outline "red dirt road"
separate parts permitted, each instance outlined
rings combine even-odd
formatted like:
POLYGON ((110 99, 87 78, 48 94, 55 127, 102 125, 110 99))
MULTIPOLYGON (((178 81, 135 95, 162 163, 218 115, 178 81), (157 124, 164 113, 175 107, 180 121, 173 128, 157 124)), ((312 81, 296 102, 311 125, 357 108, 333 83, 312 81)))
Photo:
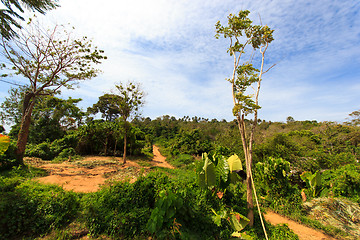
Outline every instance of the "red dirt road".
POLYGON ((294 221, 284 217, 276 213, 268 211, 264 216, 266 220, 267 221, 271 223, 272 225, 283 224, 288 224, 289 228, 295 233, 298 235, 300 240, 335 240, 335 238, 333 238, 319 231, 302 225, 294 221))
MULTIPOLYGON (((36 180, 43 183, 56 184, 61 186, 66 190, 71 190, 77 192, 95 192, 99 190, 101 186, 105 184, 107 180, 128 180, 131 182, 137 181, 136 180, 143 168, 145 173, 147 171, 151 168, 149 167, 140 166, 136 161, 127 160, 126 164, 122 164, 122 158, 116 157, 90 156, 91 157, 86 157, 80 161, 76 162, 65 162, 57 164, 49 163, 45 161, 40 161, 36 166, 45 169, 51 174, 49 176, 38 178, 36 180)), ((159 150, 159 148, 154 145, 153 150, 154 157, 152 161, 146 162, 152 166, 155 166, 167 168, 175 168, 166 162, 166 157, 162 156, 159 150)), ((34 164, 32 161, 28 163, 34 164)))

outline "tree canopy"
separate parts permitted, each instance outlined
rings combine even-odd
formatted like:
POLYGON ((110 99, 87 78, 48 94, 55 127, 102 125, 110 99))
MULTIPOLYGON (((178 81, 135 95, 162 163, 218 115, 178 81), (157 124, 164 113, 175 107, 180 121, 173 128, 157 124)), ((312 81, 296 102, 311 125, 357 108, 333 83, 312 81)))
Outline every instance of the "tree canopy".
POLYGON ((121 97, 115 94, 105 94, 101 96, 100 95, 98 102, 93 105, 93 106, 88 108, 88 113, 92 114, 96 114, 100 112, 102 114, 102 118, 105 118, 106 121, 113 121, 119 117, 120 115, 119 102, 121 102, 121 97))
POLYGON ((101 63, 101 60, 106 59, 102 50, 98 50, 97 47, 92 46, 91 41, 84 37, 79 39, 75 38, 73 33, 68 31, 65 27, 57 25, 52 28, 44 29, 38 22, 34 21, 29 23, 27 27, 20 30, 17 38, 10 41, 3 37, 2 40, 3 56, 8 60, 1 65, 9 71, 1 77, 7 77, 15 75, 19 75, 22 83, 16 85, 21 85, 26 89, 22 106, 22 115, 17 144, 17 149, 18 161, 22 163, 22 158, 24 153, 31 121, 31 115, 38 96, 59 93, 62 88, 72 89, 80 81, 90 79, 96 76, 100 71, 93 65, 101 63))

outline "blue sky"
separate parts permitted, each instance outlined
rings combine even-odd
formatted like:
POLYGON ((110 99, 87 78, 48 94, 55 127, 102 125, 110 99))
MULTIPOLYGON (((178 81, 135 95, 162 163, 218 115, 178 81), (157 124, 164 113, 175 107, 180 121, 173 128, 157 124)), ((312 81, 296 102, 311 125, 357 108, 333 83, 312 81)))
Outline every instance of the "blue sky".
MULTIPOLYGON (((226 52, 229 43, 227 39, 215 39, 215 23, 219 20, 225 25, 227 15, 247 9, 251 11, 250 18, 259 25, 259 14, 263 23, 274 29, 274 41, 270 46, 267 53, 267 65, 278 64, 264 75, 260 95, 260 104, 263 108, 258 112, 261 119, 284 122, 289 115, 296 120, 345 121, 349 113, 360 109, 360 2, 356 0, 302 0, 254 0, 250 1, 228 0, 134 0, 130 1, 114 0, 99 1, 87 0, 59 0, 61 7, 41 17, 46 24, 71 24, 79 36, 88 36, 109 57, 100 67, 103 73, 94 79, 81 83, 79 88, 74 91, 63 90, 63 98, 70 96, 84 99, 80 105, 85 109, 98 101, 98 97, 114 88, 115 83, 131 80, 140 82, 147 95, 142 115, 153 119, 159 116, 168 115, 177 117, 192 116, 232 120, 232 102, 230 84, 224 80, 232 74, 232 59, 226 52)), ((0 82, 0 102, 7 96, 8 84, 0 82)))

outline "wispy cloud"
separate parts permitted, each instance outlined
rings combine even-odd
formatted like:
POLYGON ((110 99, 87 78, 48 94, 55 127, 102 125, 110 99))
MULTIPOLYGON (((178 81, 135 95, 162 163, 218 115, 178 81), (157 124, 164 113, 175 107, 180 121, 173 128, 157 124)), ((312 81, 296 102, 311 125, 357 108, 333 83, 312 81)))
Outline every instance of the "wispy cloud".
MULTIPOLYGON (((187 115, 232 120, 232 103, 230 86, 224 79, 231 75, 232 59, 226 52, 228 39, 214 39, 215 23, 219 20, 225 25, 228 13, 236 13, 240 10, 250 9, 253 22, 266 24, 275 29, 275 39, 268 52, 268 65, 277 63, 276 67, 264 76, 260 99, 262 107, 260 117, 267 120, 284 121, 289 114, 298 120, 310 119, 340 121, 344 120, 349 113, 359 108, 360 58, 360 4, 358 0, 343 1, 339 0, 300 1, 292 0, 262 0, 244 1, 222 0, 205 1, 201 0, 162 0, 106 1, 80 0, 74 1, 62 0, 60 8, 47 14, 43 20, 58 23, 69 23, 74 26, 77 34, 90 36, 96 45, 105 50, 108 60, 101 65, 103 73, 95 79, 80 84, 80 88, 74 92, 64 91, 64 96, 73 95, 84 99, 82 104, 84 108, 96 102, 99 96, 113 88, 116 82, 134 80, 140 82, 147 93, 147 102, 142 113, 153 118, 165 114, 181 117, 187 115)), ((0 99, 8 86, 0 82, 0 99)))

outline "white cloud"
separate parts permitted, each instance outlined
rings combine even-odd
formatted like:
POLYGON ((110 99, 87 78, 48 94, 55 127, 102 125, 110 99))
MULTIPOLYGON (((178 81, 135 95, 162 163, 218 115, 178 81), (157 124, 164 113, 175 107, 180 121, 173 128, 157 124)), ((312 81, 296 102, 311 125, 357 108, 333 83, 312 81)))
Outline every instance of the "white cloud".
MULTIPOLYGON (((73 92, 64 91, 64 95, 84 98, 84 108, 96 102, 99 96, 113 88, 116 82, 134 80, 142 83, 144 89, 147 93, 147 103, 144 108, 144 115, 154 117, 167 114, 179 117, 196 115, 211 118, 223 118, 232 119, 231 109, 232 105, 230 86, 224 79, 231 74, 232 60, 226 52, 228 39, 214 39, 215 23, 219 20, 225 25, 228 13, 236 13, 240 10, 249 9, 254 23, 259 23, 259 14, 263 23, 275 29, 275 39, 268 52, 269 65, 277 61, 278 65, 265 75, 260 97, 262 107, 260 115, 262 119, 284 121, 290 114, 298 120, 310 119, 339 121, 345 118, 343 114, 349 110, 358 108, 359 97, 357 93, 359 89, 360 70, 357 70, 360 63, 360 29, 358 12, 360 7, 357 0, 342 1, 338 0, 301 1, 291 0, 244 1, 222 0, 205 1, 201 0, 162 0, 106 1, 80 0, 75 1, 61 0, 61 7, 46 14, 43 20, 58 23, 71 23, 79 36, 85 35, 93 39, 94 43, 104 50, 109 59, 100 66, 104 73, 92 80, 82 83, 80 88, 73 92)), ((0 98, 3 91, 1 82, 0 98)))

